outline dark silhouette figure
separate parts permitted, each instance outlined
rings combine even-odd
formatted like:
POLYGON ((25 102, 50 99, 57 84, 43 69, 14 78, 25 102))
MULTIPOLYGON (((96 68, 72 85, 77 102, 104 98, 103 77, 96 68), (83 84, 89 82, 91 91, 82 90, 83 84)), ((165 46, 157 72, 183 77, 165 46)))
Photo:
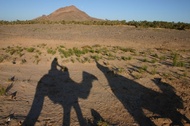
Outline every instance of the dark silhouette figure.
POLYGON ((71 108, 73 107, 77 115, 78 119, 79 122, 81 126, 85 126, 86 124, 85 120, 83 117, 81 109, 78 102, 78 98, 82 98, 85 99, 89 96, 90 92, 90 90, 92 87, 92 82, 97 79, 96 77, 86 72, 83 72, 83 79, 81 83, 77 83, 75 82, 71 79, 67 68, 62 66, 58 64, 56 57, 52 62, 51 67, 48 74, 45 75, 40 79, 36 88, 36 92, 34 98, 31 108, 27 116, 22 125, 25 126, 34 126, 39 116, 43 106, 44 101, 44 97, 47 96, 56 104, 58 104, 62 105, 63 109, 63 125, 65 126, 69 126, 70 124, 70 116, 71 108), (56 68, 58 67, 62 68, 60 69, 56 68))
POLYGON ((153 121, 151 121, 151 118, 169 118, 172 122, 171 126, 172 125, 178 125, 182 126, 183 125, 182 120, 183 119, 189 123, 189 119, 188 119, 183 115, 179 112, 176 110, 179 108, 183 108, 183 104, 181 98, 175 94, 174 89, 170 84, 160 82, 156 83, 156 80, 154 80, 155 84, 159 87, 162 92, 157 92, 150 89, 138 83, 123 76, 114 74, 110 72, 109 68, 103 66, 97 62, 96 61, 97 66, 104 74, 107 79, 111 89, 114 94, 121 102, 124 106, 127 111, 131 114, 137 123, 141 126, 153 126, 155 125, 153 121), (143 111, 143 109, 149 110, 151 112, 160 116, 148 117, 147 117, 143 111))

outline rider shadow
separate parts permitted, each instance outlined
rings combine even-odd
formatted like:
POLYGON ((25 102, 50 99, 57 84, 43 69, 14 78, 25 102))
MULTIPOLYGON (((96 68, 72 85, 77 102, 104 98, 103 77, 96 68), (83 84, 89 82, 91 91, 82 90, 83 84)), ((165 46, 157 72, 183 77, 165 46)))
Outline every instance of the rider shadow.
POLYGON ((171 120, 171 125, 178 125, 182 126, 183 125, 182 120, 184 120, 189 123, 189 119, 180 113, 177 109, 182 108, 183 108, 183 106, 182 99, 178 96, 176 95, 175 90, 172 86, 166 83, 160 82, 160 80, 154 79, 153 82, 158 86, 161 91, 162 92, 157 92, 152 90, 149 88, 145 87, 142 85, 121 75, 115 74, 107 67, 105 67, 97 62, 96 63, 96 64, 100 71, 102 71, 107 80, 112 91, 114 95, 118 98, 125 108, 139 125, 142 126, 152 126, 157 125, 150 119, 155 118, 167 118, 171 120), (143 110, 147 110, 153 113, 153 117, 147 117, 143 110))
POLYGON ((49 74, 46 74, 40 79, 36 88, 36 92, 34 98, 31 108, 27 116, 22 125, 25 126, 34 126, 37 121, 37 120, 40 115, 43 106, 44 100, 46 96, 52 101, 56 104, 60 104, 63 108, 63 124, 61 125, 68 126, 70 125, 70 116, 72 107, 73 107, 77 115, 79 123, 82 126, 86 125, 86 121, 83 117, 82 112, 80 106, 78 102, 78 98, 88 99, 86 98, 90 95, 90 91, 92 87, 92 82, 97 79, 95 76, 89 73, 85 72, 83 72, 83 79, 81 83, 74 82, 70 77, 67 67, 63 67, 58 64, 57 58, 56 58, 52 61, 51 68, 48 73, 49 74), (56 67, 60 67, 61 69, 60 70, 56 67))

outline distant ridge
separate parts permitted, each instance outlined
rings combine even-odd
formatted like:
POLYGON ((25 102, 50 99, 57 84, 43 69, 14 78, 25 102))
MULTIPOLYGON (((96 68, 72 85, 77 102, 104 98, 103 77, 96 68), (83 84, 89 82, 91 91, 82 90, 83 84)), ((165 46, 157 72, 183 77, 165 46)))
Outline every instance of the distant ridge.
POLYGON ((33 20, 42 20, 57 21, 63 21, 61 20, 70 21, 98 21, 102 19, 100 19, 94 18, 89 16, 89 15, 84 12, 80 10, 76 7, 73 5, 69 6, 68 6, 61 8, 58 9, 52 13, 46 16, 47 15, 44 15, 33 20))

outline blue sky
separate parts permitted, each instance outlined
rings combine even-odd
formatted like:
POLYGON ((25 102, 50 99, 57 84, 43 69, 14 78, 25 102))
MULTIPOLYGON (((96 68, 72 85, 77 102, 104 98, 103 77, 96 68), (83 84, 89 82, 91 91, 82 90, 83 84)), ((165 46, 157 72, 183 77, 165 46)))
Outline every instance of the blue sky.
POLYGON ((93 17, 104 19, 113 20, 121 20, 132 21, 130 20, 140 21, 144 20, 151 21, 164 21, 185 22, 190 23, 190 0, 0 0, 0 20, 28 20, 33 19, 40 16, 44 14, 47 15, 59 8, 67 6, 74 5, 81 10, 85 12, 89 15, 93 17))

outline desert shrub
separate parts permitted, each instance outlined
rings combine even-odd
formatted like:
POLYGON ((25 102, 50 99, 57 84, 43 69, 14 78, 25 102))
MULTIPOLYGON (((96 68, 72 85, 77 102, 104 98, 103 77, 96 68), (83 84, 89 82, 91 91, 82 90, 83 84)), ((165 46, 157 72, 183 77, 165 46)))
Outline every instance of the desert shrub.
POLYGON ((179 56, 176 52, 173 56, 173 66, 177 66, 177 64, 179 56))
POLYGON ((102 57, 98 55, 91 55, 91 58, 95 60, 95 61, 99 61, 102 57))
POLYGON ((21 64, 23 64, 27 62, 26 59, 22 59, 21 62, 21 64))
POLYGON ((153 59, 149 62, 152 63, 156 63, 157 60, 155 59, 153 59))
POLYGON ((97 122, 97 126, 109 126, 109 124, 107 122, 100 120, 97 122))
POLYGON ((115 60, 117 58, 115 54, 114 56, 113 54, 109 52, 110 53, 106 53, 107 59, 110 60, 115 60))
POLYGON ((154 57, 156 58, 159 58, 158 54, 156 53, 154 54, 150 55, 154 57))
POLYGON ((184 67, 185 65, 186 64, 182 61, 179 61, 180 55, 176 53, 174 53, 173 56, 173 60, 172 65, 175 66, 180 67, 184 67))
POLYGON ((73 55, 74 54, 72 49, 64 50, 66 49, 60 49, 58 50, 62 58, 63 57, 67 58, 73 55))
POLYGON ((141 61, 144 62, 148 62, 147 58, 145 58, 141 61))
POLYGON ((79 57, 87 52, 87 50, 82 50, 75 47, 73 49, 73 53, 78 57, 79 57))
POLYGON ((101 45, 100 44, 96 44, 91 47, 93 47, 98 48, 96 47, 101 47, 101 45))
POLYGON ((96 21, 67 21, 61 20, 63 21, 54 21, 42 20, 44 21, 36 20, 30 20, 22 21, 18 20, 14 21, 8 21, 0 20, 0 24, 5 25, 23 24, 64 24, 75 24, 92 25, 112 25, 129 25, 137 27, 150 28, 148 27, 157 28, 163 28, 174 29, 181 30, 190 29, 190 24, 188 23, 179 22, 175 23, 176 22, 157 21, 152 21, 154 22, 148 21, 130 21, 126 22, 125 20, 114 20, 96 21))
POLYGON ((121 56, 121 59, 125 61, 127 60, 131 60, 133 58, 131 56, 125 57, 127 56, 121 56))
POLYGON ((4 57, 2 56, 0 56, 0 63, 4 61, 4 57))
POLYGON ((43 43, 38 45, 37 46, 37 47, 42 48, 43 48, 48 44, 43 43))
POLYGON ((0 96, 5 95, 6 91, 6 89, 2 86, 0 84, 0 96))
POLYGON ((55 53, 56 55, 56 50, 49 48, 48 50, 47 48, 47 53, 50 54, 54 55, 55 53))
POLYGON ((75 61, 75 60, 76 59, 72 58, 70 59, 73 64, 75 61))
POLYGON ((60 44, 60 48, 65 48, 65 46, 61 45, 60 44))
POLYGON ((135 49, 129 48, 120 47, 119 49, 124 52, 130 52, 135 53, 135 49))
POLYGON ((146 72, 148 67, 146 65, 142 65, 144 66, 138 68, 138 72, 141 73, 145 72, 145 70, 146 72))
POLYGON ((155 75, 157 73, 156 68, 153 68, 150 73, 153 75, 155 75))
POLYGON ((159 57, 160 61, 162 61, 166 60, 166 56, 164 55, 159 57))
POLYGON ((26 51, 29 52, 34 52, 35 50, 35 48, 31 47, 29 48, 27 48, 26 51))

